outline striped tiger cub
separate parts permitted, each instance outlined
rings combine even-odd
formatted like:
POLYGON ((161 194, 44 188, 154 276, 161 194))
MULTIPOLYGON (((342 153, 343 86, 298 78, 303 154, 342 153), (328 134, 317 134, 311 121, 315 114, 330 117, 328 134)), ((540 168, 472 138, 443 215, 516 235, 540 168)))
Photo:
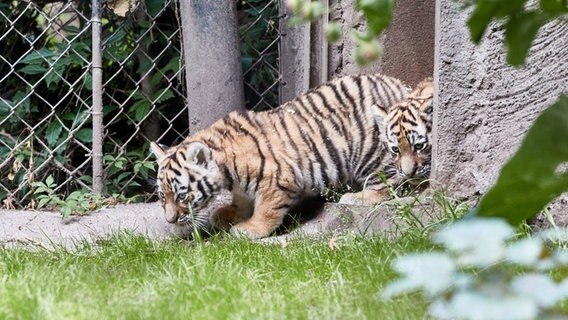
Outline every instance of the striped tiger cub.
MULTIPOLYGON (((378 190, 385 189, 392 185, 396 185, 406 182, 413 184, 417 184, 428 178, 431 170, 432 133, 433 87, 433 79, 429 77, 418 84, 410 95, 404 100, 392 106, 386 111, 380 106, 372 104, 371 109, 381 133, 381 139, 384 143, 389 153, 384 159, 385 164, 382 170, 387 178, 387 183, 381 185, 377 180, 381 178, 378 174, 370 178, 370 182, 377 187, 369 188, 378 190)), ((364 190, 358 193, 344 194, 339 203, 357 204, 363 202, 368 191, 364 190)))
MULTIPOLYGON (((156 156, 158 165, 158 192, 164 208, 166 220, 171 223, 192 224, 200 228, 209 218, 216 227, 252 238, 269 236, 282 222, 289 208, 305 197, 319 194, 325 188, 332 188, 339 185, 361 186, 369 176, 364 193, 346 194, 346 201, 360 198, 370 203, 384 201, 388 196, 380 180, 372 175, 382 167, 388 151, 381 139, 381 121, 377 120, 381 113, 386 115, 391 106, 401 102, 409 94, 409 89, 399 80, 381 75, 360 75, 339 78, 322 85, 275 109, 262 112, 231 113, 209 127, 187 138, 179 145, 167 149, 151 142, 151 151, 156 156), (233 195, 232 203, 217 210, 212 217, 204 217, 200 210, 222 189, 230 190, 233 195)), ((391 128, 393 137, 398 135, 394 132, 404 132, 391 128)), ((401 143, 399 147, 402 153, 406 145, 401 143)))

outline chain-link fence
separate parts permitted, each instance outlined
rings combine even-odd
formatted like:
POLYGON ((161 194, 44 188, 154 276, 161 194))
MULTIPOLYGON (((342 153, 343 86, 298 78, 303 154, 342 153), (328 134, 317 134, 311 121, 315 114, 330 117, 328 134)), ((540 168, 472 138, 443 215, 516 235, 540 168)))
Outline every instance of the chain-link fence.
MULTIPOLYGON (((103 108, 103 142, 104 194, 149 197, 152 193, 153 161, 148 152, 148 142, 157 140, 170 145, 178 142, 188 134, 188 112, 185 101, 185 86, 178 2, 174 0, 140 1, 136 8, 121 17, 113 1, 102 2, 102 65, 103 75, 102 92, 93 92, 91 13, 90 1, 38 1, 12 1, 0 3, 0 200, 3 207, 34 207, 37 194, 36 182, 49 182, 45 193, 67 194, 76 190, 91 190, 93 159, 93 96, 101 95, 103 108)), ((279 104, 278 87, 280 82, 279 65, 278 0, 244 0, 237 3, 239 16, 246 102, 249 109, 265 109, 279 104)))
POLYGON ((242 1, 238 11, 240 17, 239 22, 240 28, 241 50, 245 91, 245 97, 247 108, 260 111, 280 105, 279 88, 281 81, 281 75, 279 69, 279 48, 281 39, 279 29, 279 0, 250 0, 242 1))

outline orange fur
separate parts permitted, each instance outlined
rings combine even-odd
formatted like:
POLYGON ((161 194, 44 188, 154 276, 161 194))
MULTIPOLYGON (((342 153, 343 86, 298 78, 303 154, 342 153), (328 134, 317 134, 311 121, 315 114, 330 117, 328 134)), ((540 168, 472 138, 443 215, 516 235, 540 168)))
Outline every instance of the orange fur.
POLYGON ((199 210, 221 189, 231 190, 234 196, 232 204, 219 210, 212 219, 221 230, 229 228, 232 233, 245 235, 251 238, 265 237, 280 225, 289 208, 305 197, 320 193, 324 189, 346 184, 357 188, 366 183, 367 189, 362 193, 346 194, 343 202, 363 198, 372 203, 384 201, 388 196, 383 183, 376 173, 390 161, 381 133, 382 123, 378 123, 372 112, 372 106, 386 114, 392 106, 401 102, 408 94, 408 89, 398 80, 380 75, 359 75, 339 78, 310 91, 278 108, 263 112, 231 113, 208 128, 189 137, 179 145, 166 150, 152 143, 152 150, 158 159, 159 171, 157 175, 168 222, 176 222, 188 215, 188 207, 194 208, 192 214, 200 220, 199 210))

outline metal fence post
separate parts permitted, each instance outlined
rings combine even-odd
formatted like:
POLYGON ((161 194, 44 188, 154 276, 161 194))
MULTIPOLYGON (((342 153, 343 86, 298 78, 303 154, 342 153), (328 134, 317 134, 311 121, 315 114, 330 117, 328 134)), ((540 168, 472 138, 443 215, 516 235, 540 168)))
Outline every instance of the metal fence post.
POLYGON ((92 0, 92 17, 91 21, 92 31, 92 92, 93 96, 92 101, 93 105, 91 110, 92 114, 92 168, 93 174, 92 187, 94 193, 101 194, 103 189, 103 138, 103 119, 102 96, 102 65, 101 42, 100 0, 92 0))

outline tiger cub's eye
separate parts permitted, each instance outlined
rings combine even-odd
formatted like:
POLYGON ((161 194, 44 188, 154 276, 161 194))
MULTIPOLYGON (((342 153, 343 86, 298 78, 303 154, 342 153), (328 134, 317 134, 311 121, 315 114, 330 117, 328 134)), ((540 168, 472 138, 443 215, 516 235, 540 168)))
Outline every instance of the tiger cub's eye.
POLYGON ((424 143, 416 143, 418 144, 414 144, 414 148, 416 151, 420 151, 420 150, 424 149, 425 145, 424 143))
POLYGON ((158 191, 158 196, 160 200, 164 200, 164 193, 162 191, 158 191))
POLYGON ((183 201, 187 199, 188 195, 186 192, 181 193, 177 194, 176 200, 179 201, 183 201))
POLYGON ((398 147, 394 146, 391 147, 391 152, 397 154, 398 154, 400 150, 399 149, 398 147))

